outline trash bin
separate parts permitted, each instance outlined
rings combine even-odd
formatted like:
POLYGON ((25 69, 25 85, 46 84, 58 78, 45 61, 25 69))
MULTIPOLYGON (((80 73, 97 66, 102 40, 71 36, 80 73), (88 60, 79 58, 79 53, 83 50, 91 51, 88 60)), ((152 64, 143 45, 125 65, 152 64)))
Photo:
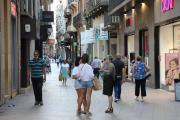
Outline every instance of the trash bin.
POLYGON ((180 79, 174 79, 174 83, 175 95, 175 99, 176 101, 180 101, 180 79))

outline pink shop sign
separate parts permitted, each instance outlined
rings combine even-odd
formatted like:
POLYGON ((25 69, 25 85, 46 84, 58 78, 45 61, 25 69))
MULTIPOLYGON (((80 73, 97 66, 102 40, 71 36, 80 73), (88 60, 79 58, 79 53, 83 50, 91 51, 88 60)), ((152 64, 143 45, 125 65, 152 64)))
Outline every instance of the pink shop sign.
POLYGON ((161 0, 161 11, 163 12, 167 11, 171 9, 173 9, 174 5, 174 0, 161 0))

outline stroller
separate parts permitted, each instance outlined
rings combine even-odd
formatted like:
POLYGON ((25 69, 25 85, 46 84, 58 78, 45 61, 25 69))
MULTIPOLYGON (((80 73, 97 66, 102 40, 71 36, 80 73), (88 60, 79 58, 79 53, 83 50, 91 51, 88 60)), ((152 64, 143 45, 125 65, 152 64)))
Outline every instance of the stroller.
POLYGON ((47 73, 51 72, 51 68, 50 64, 47 64, 46 67, 46 72, 49 72, 47 73))

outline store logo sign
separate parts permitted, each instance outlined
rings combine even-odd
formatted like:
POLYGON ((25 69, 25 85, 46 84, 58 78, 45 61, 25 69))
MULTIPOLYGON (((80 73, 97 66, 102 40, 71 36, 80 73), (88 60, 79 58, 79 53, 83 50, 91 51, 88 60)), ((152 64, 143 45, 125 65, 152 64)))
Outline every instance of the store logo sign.
POLYGON ((15 16, 16 16, 16 6, 12 1, 11 3, 11 14, 15 16))
POLYGON ((127 19, 126 22, 126 27, 132 26, 133 22, 132 24, 132 17, 131 17, 127 19))
POLYGON ((161 11, 163 12, 167 11, 171 9, 173 9, 174 5, 174 0, 162 0, 161 3, 161 11))

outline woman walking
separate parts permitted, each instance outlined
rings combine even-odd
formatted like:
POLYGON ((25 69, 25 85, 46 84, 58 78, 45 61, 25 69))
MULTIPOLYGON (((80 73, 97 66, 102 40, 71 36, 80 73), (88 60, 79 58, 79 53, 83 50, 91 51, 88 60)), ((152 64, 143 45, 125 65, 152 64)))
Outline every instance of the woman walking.
POLYGON ((65 84, 66 86, 67 78, 69 78, 69 65, 66 60, 63 60, 63 62, 61 66, 60 74, 62 75, 63 81, 62 85, 64 85, 65 84))
POLYGON ((102 69, 99 71, 104 73, 102 74, 103 80, 103 94, 108 96, 109 106, 107 110, 106 109, 105 113, 112 113, 113 111, 112 103, 113 99, 112 95, 113 91, 113 87, 115 78, 115 68, 112 62, 113 58, 112 60, 112 55, 111 57, 110 55, 105 58, 105 63, 107 64, 104 69, 104 70, 102 69))
POLYGON ((146 64, 142 62, 142 57, 140 56, 137 57, 137 62, 133 64, 132 75, 131 79, 132 79, 133 82, 133 77, 135 77, 135 86, 136 84, 135 89, 135 97, 134 99, 138 101, 139 101, 139 97, 138 99, 139 95, 140 88, 141 86, 141 100, 143 103, 144 99, 142 98, 146 96, 146 74, 150 69, 150 67, 146 65, 146 64))
MULTIPOLYGON (((80 78, 80 76, 78 76, 78 67, 81 63, 81 57, 77 57, 75 61, 75 66, 72 73, 72 79, 75 79, 75 84, 74 84, 78 97, 77 102, 77 104, 81 96, 82 81, 80 78)), ((81 108, 80 111, 80 113, 86 114, 85 113, 84 111, 86 110, 86 98, 84 98, 83 101, 84 110, 83 112, 81 108)))
POLYGON ((82 81, 81 96, 78 102, 78 109, 76 113, 76 115, 80 115, 81 107, 83 100, 84 98, 85 100, 87 96, 87 101, 86 106, 87 104, 85 111, 84 111, 86 114, 86 116, 92 116, 92 114, 93 113, 89 112, 91 100, 92 89, 94 85, 92 81, 92 80, 94 77, 93 70, 91 66, 89 64, 88 66, 89 55, 87 54, 83 54, 82 59, 82 64, 79 65, 78 69, 78 73, 82 81))

